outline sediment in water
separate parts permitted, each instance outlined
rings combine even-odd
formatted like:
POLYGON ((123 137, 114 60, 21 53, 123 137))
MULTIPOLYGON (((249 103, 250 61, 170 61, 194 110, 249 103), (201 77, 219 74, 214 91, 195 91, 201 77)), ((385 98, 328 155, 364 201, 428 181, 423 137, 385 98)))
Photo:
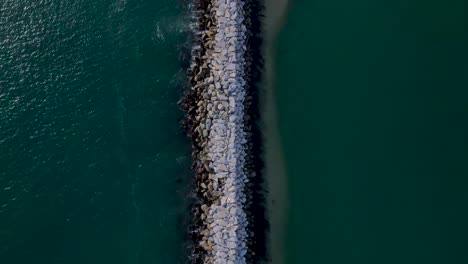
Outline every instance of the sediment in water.
POLYGON ((261 43, 259 15, 261 8, 260 3, 254 0, 199 0, 193 4, 194 14, 192 26, 195 38, 192 54, 192 63, 189 70, 190 82, 190 89, 180 102, 188 115, 183 123, 192 141, 192 153, 194 177, 194 202, 192 210, 193 222, 189 231, 190 238, 193 242, 191 249, 191 263, 259 263, 265 256, 265 240, 266 224, 262 190, 261 170, 263 166, 260 155, 261 147, 261 138, 258 127, 258 103, 256 84, 260 79, 262 65, 260 47, 261 43))

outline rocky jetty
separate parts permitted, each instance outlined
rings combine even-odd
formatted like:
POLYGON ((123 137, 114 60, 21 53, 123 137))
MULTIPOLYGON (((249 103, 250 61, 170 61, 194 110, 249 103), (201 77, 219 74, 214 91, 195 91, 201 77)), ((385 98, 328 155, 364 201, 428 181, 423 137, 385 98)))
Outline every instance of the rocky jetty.
POLYGON ((253 66, 255 55, 252 45, 258 45, 250 28, 253 24, 251 18, 253 5, 250 1, 234 0, 199 0, 194 7, 193 31, 195 35, 195 44, 192 50, 192 63, 190 69, 190 91, 184 96, 182 104, 188 115, 183 124, 192 140, 193 148, 192 156, 195 185, 195 202, 192 209, 194 218, 190 233, 193 244, 191 252, 192 263, 252 263, 257 262, 254 216, 250 211, 255 201, 259 170, 258 163, 255 153, 258 149, 253 141, 256 130, 252 118, 257 108, 252 103, 256 102, 253 90, 253 82, 259 79, 253 66))

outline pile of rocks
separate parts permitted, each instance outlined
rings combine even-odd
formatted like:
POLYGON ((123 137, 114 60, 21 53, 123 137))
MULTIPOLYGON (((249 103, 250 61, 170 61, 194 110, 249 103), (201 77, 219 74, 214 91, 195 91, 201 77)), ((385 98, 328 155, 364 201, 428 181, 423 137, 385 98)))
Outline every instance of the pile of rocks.
POLYGON ((197 42, 192 51, 192 65, 190 69, 191 83, 191 91, 184 97, 183 105, 188 114, 185 124, 193 143, 193 169, 196 173, 195 181, 196 187, 195 193, 197 201, 193 207, 194 221, 191 231, 191 237, 196 243, 192 251, 192 260, 196 263, 246 263, 250 255, 255 254, 249 248, 250 226, 250 218, 246 209, 251 201, 251 185, 248 180, 255 175, 249 163, 251 145, 249 141, 250 131, 246 125, 248 118, 245 108, 249 97, 246 90, 246 55, 248 34, 244 19, 245 15, 244 2, 240 0, 201 0, 196 7, 197 11, 193 25, 197 38, 197 42))

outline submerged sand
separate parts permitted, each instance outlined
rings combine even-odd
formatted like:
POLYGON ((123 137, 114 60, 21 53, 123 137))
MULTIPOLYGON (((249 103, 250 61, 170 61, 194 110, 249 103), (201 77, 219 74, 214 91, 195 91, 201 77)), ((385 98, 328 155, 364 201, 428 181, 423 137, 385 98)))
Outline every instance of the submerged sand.
POLYGON ((275 93, 275 71, 276 39, 280 29, 285 19, 288 4, 288 0, 265 0, 265 17, 264 22, 265 46, 264 50, 265 70, 264 81, 262 89, 262 116, 264 121, 265 171, 265 178, 268 192, 267 203, 267 213, 270 221, 269 254, 274 264, 280 264, 285 263, 285 234, 288 208, 287 179, 285 163, 279 130, 275 93))

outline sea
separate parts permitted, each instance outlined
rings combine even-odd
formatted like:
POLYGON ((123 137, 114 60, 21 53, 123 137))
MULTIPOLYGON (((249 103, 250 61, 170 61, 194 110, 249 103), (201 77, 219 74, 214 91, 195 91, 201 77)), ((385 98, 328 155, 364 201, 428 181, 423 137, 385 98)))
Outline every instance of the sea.
POLYGON ((184 225, 189 203, 190 163, 190 142, 178 124, 184 116, 177 103, 186 88, 186 65, 189 61, 190 39, 189 16, 187 3, 175 0, 42 0, 36 1, 2 0, 0 4, 0 264, 59 264, 86 263, 93 264, 180 263, 185 254, 185 232, 184 225))
POLYGON ((455 0, 442 1, 428 0, 361 0, 355 1, 333 0, 292 0, 277 45, 275 97, 281 141, 286 164, 288 188, 288 208, 284 247, 285 263, 324 264, 415 264, 468 263, 468 73, 467 2, 455 0))
MULTIPOLYGON (((285 222, 272 226, 285 234, 280 254, 285 260, 272 263, 311 264, 396 264, 468 264, 468 80, 467 3, 461 0, 393 0, 331 0, 291 0, 275 45, 274 104, 277 118, 279 141, 284 159, 286 196, 271 204, 283 204, 285 222)), ((0 0, 0 264, 159 264, 182 263, 186 261, 186 225, 190 207, 191 160, 189 140, 179 126, 184 114, 177 104, 187 86, 186 71, 190 58, 190 3, 180 0, 0 0)))

